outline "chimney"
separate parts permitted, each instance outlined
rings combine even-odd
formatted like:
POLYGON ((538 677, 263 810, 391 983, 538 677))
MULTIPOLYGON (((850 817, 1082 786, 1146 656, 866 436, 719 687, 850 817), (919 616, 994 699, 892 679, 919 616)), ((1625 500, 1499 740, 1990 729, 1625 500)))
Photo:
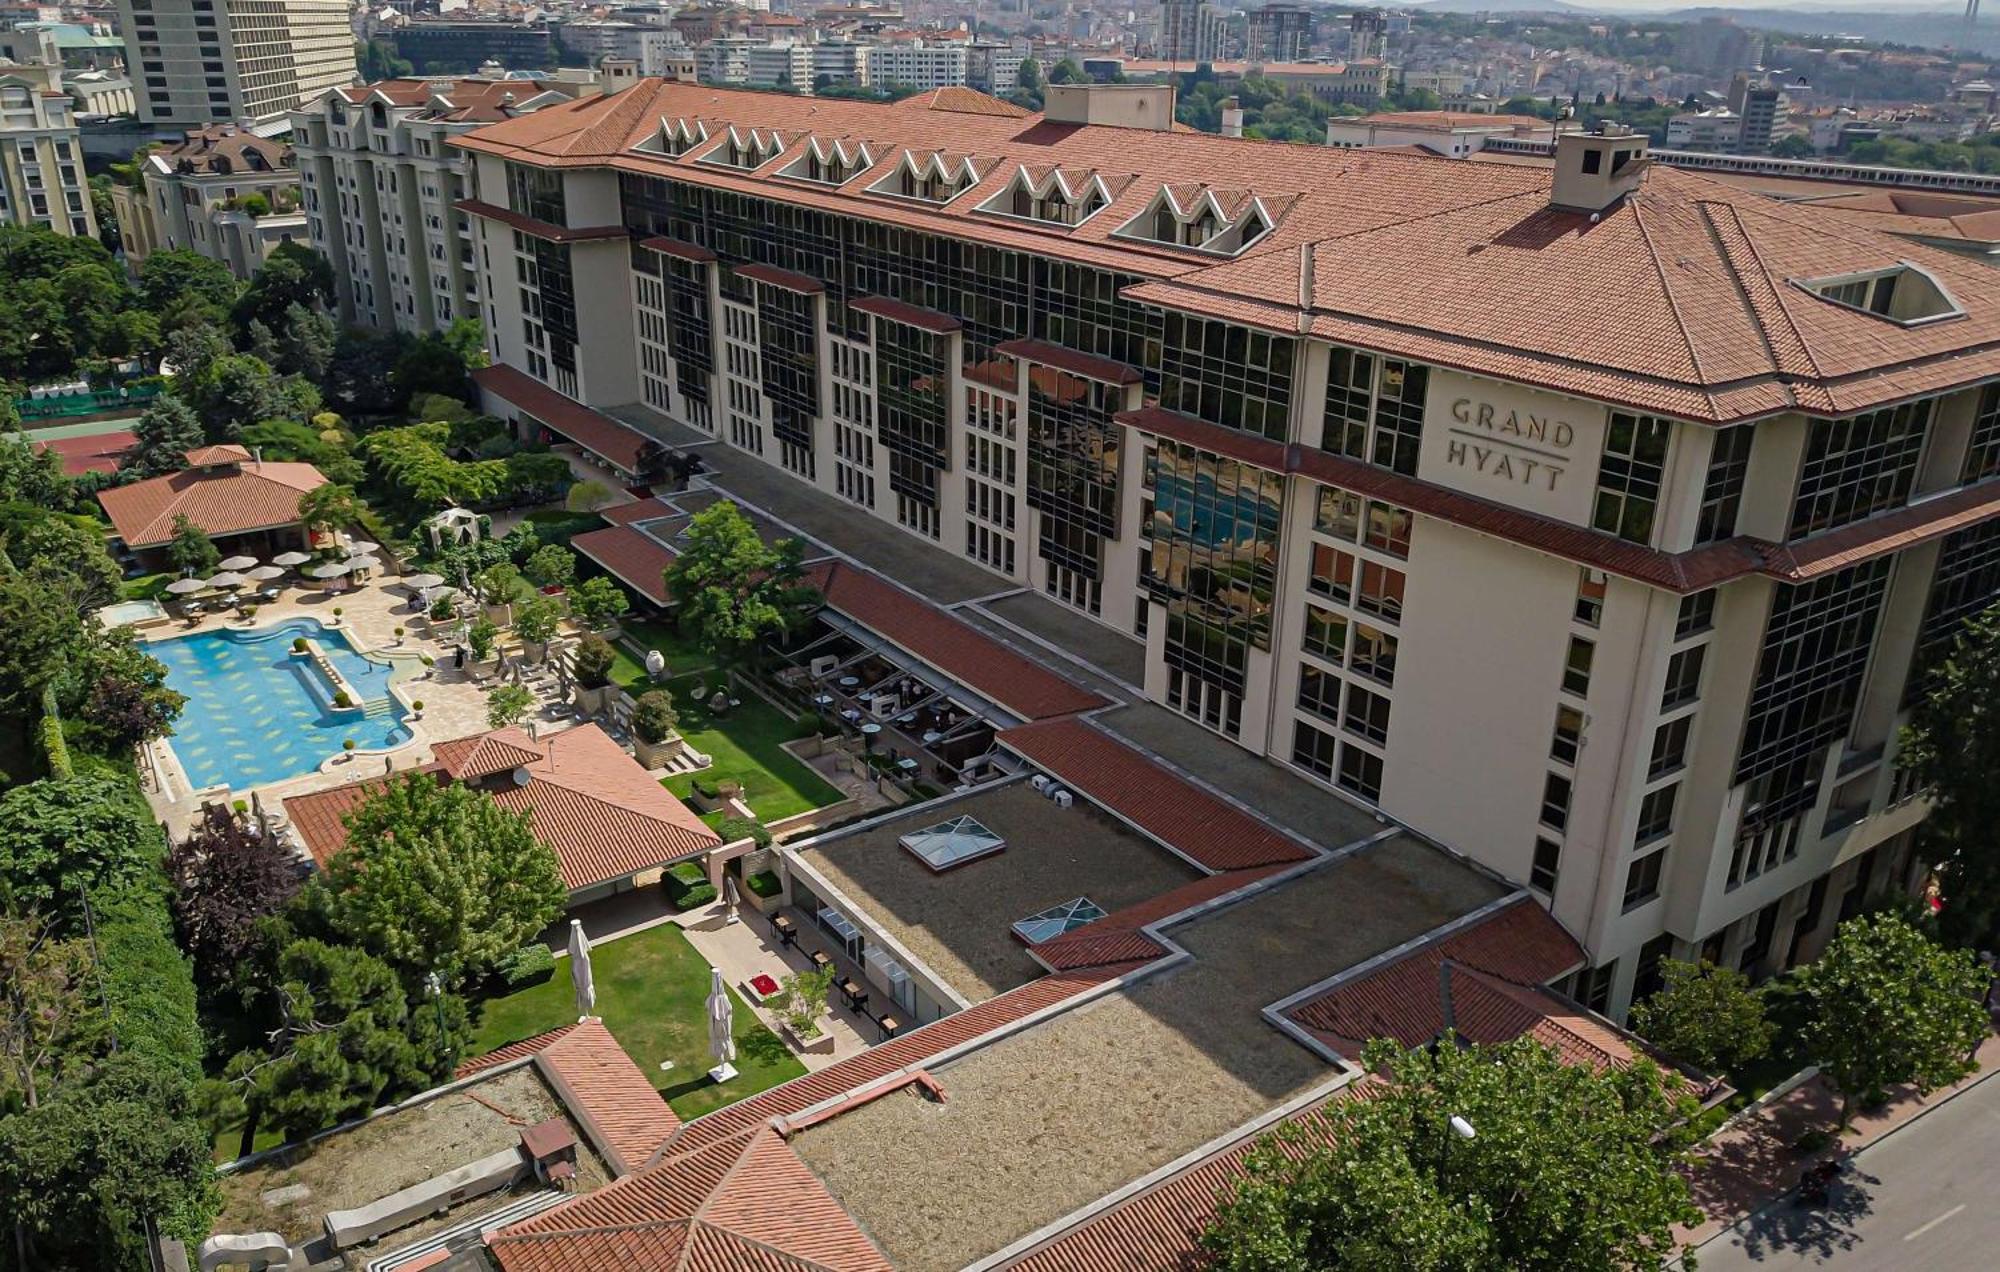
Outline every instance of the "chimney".
POLYGON ((1651 162, 1647 157, 1647 138, 1622 125, 1602 123, 1595 132, 1560 133, 1555 142, 1555 167, 1550 199, 1551 206, 1564 211, 1594 213, 1606 211, 1640 186, 1642 174, 1651 162))
POLYGON ((1244 112, 1237 97, 1230 97, 1220 102, 1221 124, 1221 135, 1229 137, 1242 137, 1244 128, 1244 112))

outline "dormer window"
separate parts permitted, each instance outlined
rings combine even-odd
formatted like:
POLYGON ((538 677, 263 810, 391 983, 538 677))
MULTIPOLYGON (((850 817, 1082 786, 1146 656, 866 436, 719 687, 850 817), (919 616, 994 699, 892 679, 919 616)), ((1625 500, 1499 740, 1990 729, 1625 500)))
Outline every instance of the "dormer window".
POLYGON ((892 195, 941 205, 948 203, 978 183, 981 173, 971 158, 936 152, 929 153, 905 151, 892 172, 869 187, 869 193, 892 195))
POLYGON ((1297 196, 1277 196, 1274 201, 1244 190, 1219 190, 1204 186, 1162 186, 1151 205, 1114 232, 1118 236, 1233 256, 1269 234, 1277 219, 1297 196))
POLYGON ((671 157, 678 157, 708 140, 709 134, 706 125, 697 120, 692 124, 686 119, 662 120, 659 142, 661 151, 671 157))
POLYGON ((1901 262, 1888 268, 1803 280, 1793 280, 1794 285, 1826 301, 1906 326, 1963 316, 1963 308, 1931 273, 1911 262, 1901 262))
POLYGON ((846 145, 839 143, 828 146, 814 140, 808 142, 799 158, 785 168, 780 175, 835 186, 844 185, 872 166, 873 161, 866 146, 859 146, 850 151, 846 145))
POLYGON ((742 134, 732 127, 728 133, 726 143, 712 151, 699 161, 724 165, 746 170, 754 170, 760 168, 783 152, 785 145, 777 133, 766 134, 754 129, 742 134))
POLYGON ((1074 170, 1049 170, 1038 181, 1026 167, 1019 168, 1011 185, 981 206, 980 211, 995 212, 1054 225, 1078 226, 1107 206, 1110 200, 1101 178, 1097 173, 1074 170))

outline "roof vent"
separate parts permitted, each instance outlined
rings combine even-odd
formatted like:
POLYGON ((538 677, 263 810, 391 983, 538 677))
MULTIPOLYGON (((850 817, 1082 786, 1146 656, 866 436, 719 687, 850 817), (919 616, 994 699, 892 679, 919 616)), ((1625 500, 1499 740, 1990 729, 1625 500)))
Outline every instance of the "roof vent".
POLYGON ((1562 210, 1587 213, 1604 211, 1639 187, 1641 176, 1651 162, 1647 157, 1647 138, 1621 125, 1604 123, 1593 133, 1563 133, 1556 139, 1554 179, 1550 199, 1551 206, 1562 210))

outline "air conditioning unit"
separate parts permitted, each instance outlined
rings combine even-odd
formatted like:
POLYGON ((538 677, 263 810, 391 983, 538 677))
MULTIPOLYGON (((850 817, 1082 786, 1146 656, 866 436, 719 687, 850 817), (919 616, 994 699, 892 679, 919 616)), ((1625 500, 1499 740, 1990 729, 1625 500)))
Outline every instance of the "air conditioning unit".
POLYGON ((1066 789, 1056 784, 1052 783, 1044 792, 1049 799, 1055 800, 1067 794, 1066 789))
POLYGON ((839 659, 833 655, 821 655, 813 658, 810 665, 810 674, 814 680, 823 679, 833 673, 838 666, 839 659))
POLYGON ((1046 774, 1036 773, 1030 778, 1030 786, 1038 793, 1046 793, 1050 785, 1050 780, 1046 774))
POLYGON ((1057 808, 1067 809, 1071 807, 1073 803, 1072 793, 1066 789, 1057 789, 1051 797, 1057 808))

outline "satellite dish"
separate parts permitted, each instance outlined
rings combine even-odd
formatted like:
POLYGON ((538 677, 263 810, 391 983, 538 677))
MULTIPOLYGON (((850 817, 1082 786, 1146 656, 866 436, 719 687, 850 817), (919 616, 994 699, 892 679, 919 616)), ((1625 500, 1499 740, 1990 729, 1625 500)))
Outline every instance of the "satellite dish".
POLYGON ((524 767, 517 767, 511 772, 512 779, 517 787, 524 787, 530 784, 533 775, 524 767))

